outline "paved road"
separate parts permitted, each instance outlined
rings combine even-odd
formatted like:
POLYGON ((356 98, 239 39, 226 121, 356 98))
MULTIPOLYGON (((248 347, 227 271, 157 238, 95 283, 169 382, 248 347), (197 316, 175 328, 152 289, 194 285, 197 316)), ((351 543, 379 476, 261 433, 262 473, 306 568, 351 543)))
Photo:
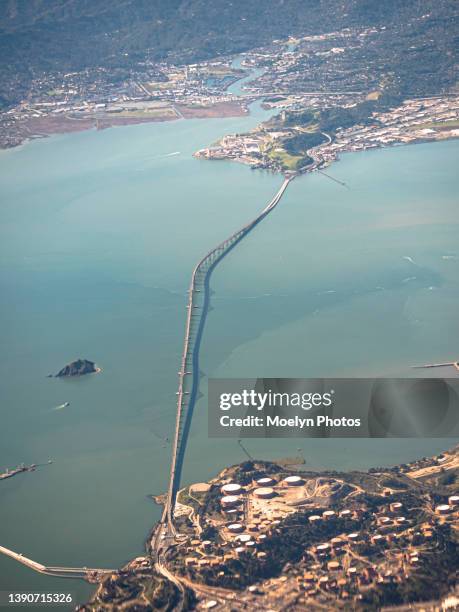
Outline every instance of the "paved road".
MULTIPOLYGON (((150 546, 156 570, 174 583, 181 592, 181 608, 185 599, 185 584, 197 593, 214 598, 221 602, 233 600, 235 595, 229 591, 194 584, 182 577, 175 576, 166 566, 166 553, 169 548, 177 544, 177 534, 173 522, 176 497, 179 487, 184 455, 194 406, 198 396, 200 374, 199 365, 199 356, 200 346, 210 302, 210 278, 213 271, 220 261, 277 206, 294 175, 286 177, 277 193, 259 215, 206 254, 193 269, 189 291, 184 341, 179 373, 179 381, 177 395, 177 411, 167 498, 162 517, 151 537, 150 546)), ((258 607, 252 602, 251 609, 258 607)))
POLYGON ((214 269, 229 252, 275 208, 281 199, 288 185, 295 175, 286 177, 279 190, 265 208, 255 218, 210 251, 200 260, 193 270, 189 291, 184 341, 179 374, 179 381, 177 395, 177 405, 176 422, 172 452, 168 491, 163 518, 168 523, 168 533, 175 534, 173 515, 175 500, 179 487, 184 455, 192 416, 195 403, 198 397, 200 372, 199 367, 199 358, 200 346, 210 303, 210 277, 214 269))
POLYGON ((117 570, 103 568, 79 568, 69 567, 47 566, 32 560, 20 553, 18 553, 0 545, 0 553, 1 553, 11 558, 36 571, 44 574, 63 577, 86 578, 91 574, 96 575, 116 573, 117 570))

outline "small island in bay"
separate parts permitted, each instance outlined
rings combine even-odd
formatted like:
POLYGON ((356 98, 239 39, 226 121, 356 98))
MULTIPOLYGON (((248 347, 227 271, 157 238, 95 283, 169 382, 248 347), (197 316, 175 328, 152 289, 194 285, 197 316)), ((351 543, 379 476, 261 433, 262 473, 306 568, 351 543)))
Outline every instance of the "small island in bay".
POLYGON ((55 376, 58 377, 76 377, 88 374, 94 373, 98 373, 102 370, 93 362, 85 359, 78 359, 71 362, 62 368, 55 376))

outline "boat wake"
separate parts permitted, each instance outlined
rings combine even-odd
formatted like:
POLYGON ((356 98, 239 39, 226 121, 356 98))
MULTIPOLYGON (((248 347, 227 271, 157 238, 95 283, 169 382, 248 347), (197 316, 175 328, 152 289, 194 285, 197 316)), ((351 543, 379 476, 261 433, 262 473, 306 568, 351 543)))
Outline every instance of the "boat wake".
POLYGON ((69 405, 70 407, 70 402, 66 402, 53 408, 52 410, 55 411, 61 410, 67 408, 69 405))

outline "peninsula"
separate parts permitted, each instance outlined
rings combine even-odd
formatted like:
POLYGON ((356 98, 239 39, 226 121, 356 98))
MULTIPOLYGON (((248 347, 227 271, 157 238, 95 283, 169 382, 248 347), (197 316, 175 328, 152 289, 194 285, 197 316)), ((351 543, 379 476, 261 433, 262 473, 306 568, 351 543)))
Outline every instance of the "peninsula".
POLYGON ((177 538, 162 540, 157 550, 155 529, 147 546, 147 554, 134 560, 118 573, 105 578, 91 602, 79 609, 85 611, 129 609, 189 609, 196 604, 198 609, 217 608, 227 610, 282 609, 297 610, 341 609, 368 610, 426 601, 425 610, 433 610, 443 599, 457 597, 456 574, 459 558, 459 446, 440 455, 389 468, 375 468, 365 472, 317 472, 290 469, 280 463, 252 460, 223 470, 209 482, 191 485, 180 490, 174 513, 177 538))
POLYGON ((459 127, 455 23, 458 17, 457 3, 447 0, 422 6, 412 1, 395 5, 345 0, 338 9, 333 0, 316 3, 287 2, 280 20, 278 2, 265 1, 263 26, 258 22, 259 10, 252 0, 238 10, 229 10, 226 3, 215 3, 213 12, 196 0, 187 3, 179 1, 166 17, 156 6, 137 7, 138 26, 145 35, 133 36, 123 7, 107 18, 103 2, 97 2, 93 13, 82 8, 82 19, 75 21, 74 11, 52 0, 48 9, 14 9, 17 0, 11 0, 12 9, 0 17, 0 44, 14 56, 10 66, 3 67, 0 91, 0 148, 14 147, 28 140, 59 132, 99 129, 120 125, 201 117, 221 117, 245 115, 254 101, 263 101, 263 106, 280 114, 271 123, 263 124, 247 135, 235 135, 201 151, 200 155, 211 158, 229 158, 276 171, 297 170, 313 163, 307 151, 322 143, 316 162, 324 165, 343 151, 458 136, 459 127), (91 20, 100 33, 85 28, 85 19, 91 20), (69 46, 79 48, 79 53, 68 53, 69 46), (87 52, 97 42, 97 53, 87 52), (24 10, 24 22, 16 18, 24 10), (101 19, 94 18, 101 10, 101 19))

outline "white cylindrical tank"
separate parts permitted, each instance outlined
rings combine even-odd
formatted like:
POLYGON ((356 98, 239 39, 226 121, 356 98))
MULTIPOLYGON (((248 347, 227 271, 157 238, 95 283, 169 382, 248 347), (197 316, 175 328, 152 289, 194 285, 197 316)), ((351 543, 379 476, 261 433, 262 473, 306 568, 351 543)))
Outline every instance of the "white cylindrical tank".
POLYGON ((232 532, 233 533, 240 533, 245 530, 244 529, 243 525, 238 523, 233 523, 228 526, 228 530, 232 532))
POLYGON ((371 541, 375 544, 382 544, 385 540, 384 536, 380 535, 381 534, 377 534, 373 536, 372 535, 371 541))
POLYGON ((263 498, 265 499, 270 498, 274 496, 274 490, 270 487, 260 487, 254 490, 254 495, 259 498, 263 498))
POLYGON ((330 546, 328 543, 324 543, 317 546, 316 547, 316 551, 321 554, 328 553, 330 550, 330 546))
POLYGON ((237 495, 241 494, 242 490, 242 486, 236 483, 228 483, 230 484, 226 484, 221 487, 221 491, 226 495, 237 495))
POLYGON ((323 518, 318 515, 312 515, 308 517, 309 522, 311 523, 315 523, 322 520, 322 519, 323 518))
POLYGON ((261 477, 263 478, 259 478, 256 482, 260 487, 264 487, 271 486, 275 483, 274 479, 273 479, 269 477, 261 477))
POLYGON ((258 552, 257 555, 258 558, 265 558, 267 555, 267 553, 262 551, 260 552, 258 552))
POLYGON ((450 506, 458 506, 459 504, 459 495, 453 495, 449 497, 448 500, 450 506))
POLYGON ((240 503, 240 500, 238 496, 234 495, 228 495, 221 498, 221 505, 226 508, 230 507, 234 507, 240 503))
POLYGON ((291 486, 300 486, 304 484, 304 480, 299 476, 293 475, 285 478, 283 481, 286 485, 291 486))
POLYGON ((252 536, 248 534, 243 534, 238 536, 237 535, 237 540, 241 542, 241 543, 245 543, 252 540, 252 536))

